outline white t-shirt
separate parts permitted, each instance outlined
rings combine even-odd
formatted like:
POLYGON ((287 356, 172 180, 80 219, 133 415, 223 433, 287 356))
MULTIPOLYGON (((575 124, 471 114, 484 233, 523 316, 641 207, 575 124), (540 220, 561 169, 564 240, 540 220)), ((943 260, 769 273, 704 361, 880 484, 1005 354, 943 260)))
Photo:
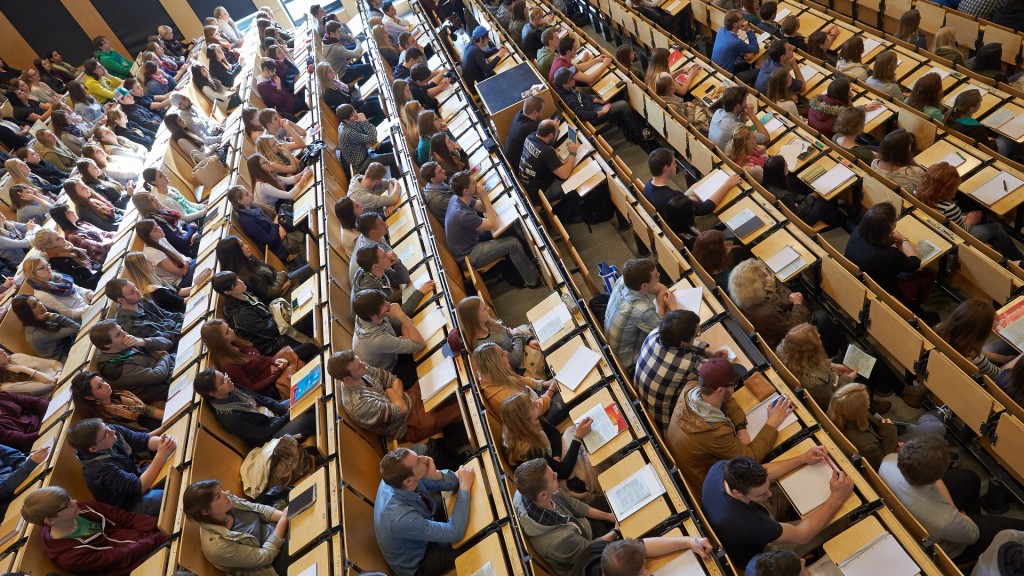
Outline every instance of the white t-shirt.
MULTIPOLYGON (((164 252, 154 247, 147 246, 143 249, 143 253, 147 259, 156 266, 155 274, 177 287, 180 283, 181 277, 170 272, 160 267, 160 263, 168 258, 164 252)), ((166 238, 162 238, 159 243, 171 252, 177 255, 179 259, 188 266, 190 259, 183 256, 179 253, 167 242, 166 238)))

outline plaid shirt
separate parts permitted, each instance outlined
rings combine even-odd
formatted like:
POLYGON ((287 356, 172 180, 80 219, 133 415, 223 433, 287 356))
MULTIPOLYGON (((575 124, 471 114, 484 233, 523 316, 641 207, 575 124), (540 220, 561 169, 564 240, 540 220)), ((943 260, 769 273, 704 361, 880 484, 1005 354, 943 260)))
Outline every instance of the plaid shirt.
POLYGON ((678 347, 665 347, 659 339, 660 329, 655 329, 647 337, 643 343, 636 366, 634 380, 641 393, 647 408, 652 411, 654 419, 663 435, 667 434, 673 410, 679 396, 686 383, 697 379, 699 366, 706 359, 705 351, 709 344, 696 339, 690 346, 678 347))
POLYGON ((996 11, 1003 6, 1005 0, 962 0, 957 8, 957 10, 966 14, 980 18, 990 20, 996 11))
POLYGON ((528 516, 539 524, 546 526, 556 526, 568 524, 570 520, 570 516, 562 514, 557 511, 559 507, 555 501, 556 510, 549 510, 538 506, 534 503, 524 498, 523 499, 528 516))
POLYGON ((624 278, 620 277, 613 288, 605 314, 605 332, 611 348, 622 364, 628 368, 635 365, 644 339, 649 333, 658 327, 660 319, 652 296, 626 287, 624 283, 624 278))

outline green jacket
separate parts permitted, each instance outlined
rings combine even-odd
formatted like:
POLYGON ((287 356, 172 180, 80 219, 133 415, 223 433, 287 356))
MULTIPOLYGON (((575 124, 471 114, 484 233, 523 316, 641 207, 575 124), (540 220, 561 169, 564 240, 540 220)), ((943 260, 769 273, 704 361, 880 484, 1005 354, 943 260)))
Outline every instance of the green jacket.
MULTIPOLYGON (((254 537, 248 534, 233 531, 223 526, 203 522, 200 526, 201 545, 204 556, 217 568, 229 576, 278 576, 272 564, 284 544, 284 540, 272 534, 263 544, 254 537)), ((254 503, 229 495, 233 503, 233 510, 248 510, 261 514, 266 522, 270 522, 271 515, 277 510, 273 507, 254 503)))
POLYGON ((97 51, 94 55, 99 62, 111 74, 123 80, 129 77, 131 73, 132 62, 113 50, 105 52, 101 51, 97 51))

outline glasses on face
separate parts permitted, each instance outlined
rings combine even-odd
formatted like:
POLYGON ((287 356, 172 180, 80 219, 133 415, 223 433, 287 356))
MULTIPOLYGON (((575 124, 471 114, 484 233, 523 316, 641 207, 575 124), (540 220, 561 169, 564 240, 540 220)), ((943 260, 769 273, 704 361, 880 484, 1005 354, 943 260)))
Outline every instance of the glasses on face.
POLYGON ((66 505, 62 508, 56 511, 55 515, 61 513, 70 508, 71 505, 73 500, 69 498, 66 505))
POLYGON ((115 432, 110 428, 106 426, 103 436, 95 443, 98 444, 114 436, 115 432))

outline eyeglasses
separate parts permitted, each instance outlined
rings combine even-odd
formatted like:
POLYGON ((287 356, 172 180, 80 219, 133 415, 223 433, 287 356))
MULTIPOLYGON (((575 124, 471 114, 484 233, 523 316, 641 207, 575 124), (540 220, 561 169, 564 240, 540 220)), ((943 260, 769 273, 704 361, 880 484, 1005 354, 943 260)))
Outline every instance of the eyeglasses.
POLYGON ((69 497, 67 504, 62 508, 56 511, 54 515, 55 515, 59 514, 68 509, 71 505, 73 500, 69 497))

